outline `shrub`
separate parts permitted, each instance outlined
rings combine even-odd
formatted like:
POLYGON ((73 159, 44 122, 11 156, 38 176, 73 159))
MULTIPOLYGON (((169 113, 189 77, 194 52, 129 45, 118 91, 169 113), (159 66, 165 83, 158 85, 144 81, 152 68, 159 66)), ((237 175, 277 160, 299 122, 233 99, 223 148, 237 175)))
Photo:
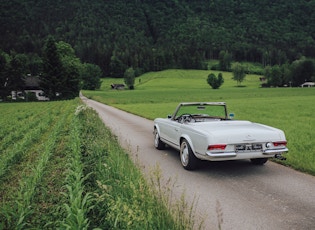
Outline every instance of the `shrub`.
POLYGON ((217 78, 214 73, 212 73, 208 75, 207 81, 210 86, 214 89, 218 89, 224 82, 223 76, 222 73, 219 73, 217 78))
POLYGON ((134 88, 135 76, 135 72, 133 68, 129 68, 125 71, 124 76, 124 81, 126 85, 127 85, 129 89, 133 90, 134 88))
POLYGON ((234 63, 232 67, 233 77, 232 79, 236 81, 237 81, 238 86, 240 84, 244 81, 246 74, 246 70, 245 66, 240 63, 236 62, 237 63, 234 63))

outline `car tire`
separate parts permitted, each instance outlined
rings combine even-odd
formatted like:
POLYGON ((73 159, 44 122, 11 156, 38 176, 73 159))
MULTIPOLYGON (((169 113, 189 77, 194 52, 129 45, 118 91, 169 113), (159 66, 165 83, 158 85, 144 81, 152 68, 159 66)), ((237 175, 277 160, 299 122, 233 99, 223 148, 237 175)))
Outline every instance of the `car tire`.
POLYGON ((261 165, 265 164, 268 160, 268 158, 253 158, 255 159, 251 159, 251 162, 255 165, 261 165))
POLYGON ((161 150, 165 149, 165 143, 160 140, 160 137, 158 132, 157 129, 154 129, 154 145, 156 149, 161 150))
POLYGON ((180 150, 180 157, 182 165, 186 170, 193 170, 197 168, 198 163, 199 159, 195 156, 187 140, 184 139, 181 143, 180 150))

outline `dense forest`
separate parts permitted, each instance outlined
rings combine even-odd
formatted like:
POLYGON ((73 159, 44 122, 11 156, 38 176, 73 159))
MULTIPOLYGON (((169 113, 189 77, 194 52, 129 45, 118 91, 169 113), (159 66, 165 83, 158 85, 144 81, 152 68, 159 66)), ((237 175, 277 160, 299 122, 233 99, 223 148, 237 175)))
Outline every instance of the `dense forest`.
POLYGON ((279 64, 290 63, 303 56, 315 59, 315 0, 198 0, 162 0, 158 1, 146 0, 88 0, 72 1, 50 0, 0 0, 1 4, 0 13, 0 50, 8 53, 13 52, 26 54, 31 57, 42 56, 45 39, 50 35, 57 41, 64 41, 72 46, 76 55, 82 62, 91 63, 100 66, 103 72, 103 76, 122 77, 125 70, 129 67, 133 67, 138 74, 143 72, 168 68, 204 68, 205 59, 218 59, 221 51, 228 51, 234 61, 243 61, 258 62, 265 66, 279 64))

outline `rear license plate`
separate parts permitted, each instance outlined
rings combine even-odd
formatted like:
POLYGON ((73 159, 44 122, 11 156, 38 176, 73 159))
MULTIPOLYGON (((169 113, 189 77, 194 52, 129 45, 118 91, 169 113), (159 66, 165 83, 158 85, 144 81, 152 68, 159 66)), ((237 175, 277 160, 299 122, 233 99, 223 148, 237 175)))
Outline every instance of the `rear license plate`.
POLYGON ((235 145, 235 151, 238 152, 245 152, 260 151, 262 150, 262 144, 256 143, 252 144, 239 144, 235 145))

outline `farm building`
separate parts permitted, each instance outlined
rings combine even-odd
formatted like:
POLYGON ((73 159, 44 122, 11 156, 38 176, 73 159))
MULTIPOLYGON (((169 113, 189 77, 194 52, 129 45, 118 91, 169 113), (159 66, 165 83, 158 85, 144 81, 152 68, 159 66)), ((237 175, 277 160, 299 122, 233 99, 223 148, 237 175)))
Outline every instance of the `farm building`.
POLYGON ((114 89, 118 90, 125 89, 125 85, 123 84, 111 84, 111 88, 114 89))

